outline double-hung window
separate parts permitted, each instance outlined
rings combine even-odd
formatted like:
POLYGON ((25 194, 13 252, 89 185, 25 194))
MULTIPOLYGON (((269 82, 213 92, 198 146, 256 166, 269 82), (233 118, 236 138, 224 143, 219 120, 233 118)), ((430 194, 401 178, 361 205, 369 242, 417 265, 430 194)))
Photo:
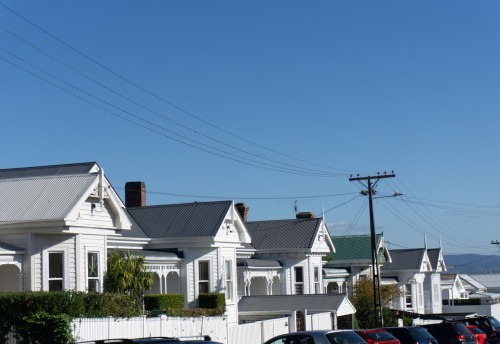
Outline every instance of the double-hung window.
POLYGON ((210 292, 209 267, 209 261, 198 261, 198 292, 201 293, 206 293, 210 292))
POLYGON ((413 305, 412 300, 412 284, 408 283, 404 286, 405 307, 407 309, 412 309, 413 305))
POLYGON ((321 294, 320 276, 320 270, 318 266, 315 266, 314 269, 314 282, 315 294, 321 294))
POLYGON ((303 267, 299 266, 295 267, 294 266, 295 284, 294 282, 295 290, 295 294, 303 294, 304 292, 304 284, 303 267))
POLYGON ((64 252, 48 252, 48 291, 60 291, 64 289, 64 252))
POLYGON ((92 252, 88 251, 87 254, 87 291, 100 292, 100 281, 99 252, 92 252))
POLYGON ((230 260, 226 260, 225 263, 225 285, 226 289, 225 292, 225 296, 227 300, 231 300, 233 295, 233 280, 232 261, 230 260))

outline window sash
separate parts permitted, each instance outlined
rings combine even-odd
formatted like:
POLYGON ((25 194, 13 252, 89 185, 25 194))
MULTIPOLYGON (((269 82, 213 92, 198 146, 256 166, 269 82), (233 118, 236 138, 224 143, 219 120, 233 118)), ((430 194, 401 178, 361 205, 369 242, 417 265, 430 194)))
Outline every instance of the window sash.
POLYGON ((206 293, 210 292, 209 269, 209 261, 198 261, 198 292, 201 293, 206 293))
POLYGON ((304 287, 303 283, 304 279, 303 272, 303 267, 296 267, 294 268, 295 288, 295 293, 298 294, 303 294, 304 292, 304 287))
POLYGON ((233 293, 233 278, 232 265, 232 261, 230 260, 226 260, 225 263, 225 270, 226 288, 225 295, 228 300, 232 299, 233 293))
POLYGON ((48 291, 62 291, 64 288, 64 252, 48 252, 48 291))
POLYGON ((87 253, 87 290, 96 292, 100 291, 100 275, 99 256, 99 252, 92 251, 87 253))

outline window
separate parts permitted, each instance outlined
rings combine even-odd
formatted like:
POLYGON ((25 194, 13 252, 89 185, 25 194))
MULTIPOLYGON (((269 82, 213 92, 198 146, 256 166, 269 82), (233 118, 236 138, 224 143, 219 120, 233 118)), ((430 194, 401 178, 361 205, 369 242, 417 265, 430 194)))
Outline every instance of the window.
POLYGON ((64 261, 64 256, 63 252, 48 252, 48 269, 49 267, 48 290, 51 291, 59 291, 63 290, 64 284, 64 265, 63 267, 64 261))
POLYGON ((303 275, 303 267, 294 267, 295 278, 295 282, 294 287, 295 285, 295 294, 303 294, 304 292, 304 285, 303 280, 304 282, 303 275))
POLYGON ((228 300, 232 299, 233 295, 233 280, 232 265, 232 261, 230 260, 226 260, 225 263, 225 282, 226 286, 225 295, 228 300))
POLYGON ((99 264, 99 252, 88 252, 87 255, 87 290, 90 291, 96 292, 100 291, 99 264))
POLYGON ((199 261, 198 264, 198 292, 201 293, 207 293, 210 291, 209 270, 209 262, 207 261, 199 261))
POLYGON ((320 276, 320 270, 318 266, 314 267, 314 282, 315 294, 321 294, 320 276))
POLYGON ((406 309, 411 309, 412 307, 412 286, 410 283, 406 283, 404 287, 405 306, 406 309))
POLYGON ((434 301, 434 305, 441 305, 440 285, 435 283, 433 285, 433 291, 434 297, 433 295, 434 301))

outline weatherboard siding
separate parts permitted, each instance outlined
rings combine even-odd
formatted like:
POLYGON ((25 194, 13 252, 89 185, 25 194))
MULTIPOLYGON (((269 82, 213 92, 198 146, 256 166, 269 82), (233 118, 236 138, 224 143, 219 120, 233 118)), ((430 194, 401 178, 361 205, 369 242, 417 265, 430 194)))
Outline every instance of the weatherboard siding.
POLYGON ((114 228, 115 226, 113 214, 110 208, 106 202, 101 206, 97 198, 90 198, 82 203, 79 211, 78 224, 80 226, 98 228, 114 228), (95 208, 92 208, 92 204, 94 204, 95 208))
POLYGON ((44 259, 48 259, 46 255, 49 251, 57 251, 61 250, 65 253, 64 262, 64 270, 65 288, 71 290, 76 290, 76 284, 75 253, 75 236, 49 235, 35 235, 35 252, 38 252, 34 255, 35 271, 35 290, 45 290, 44 279, 48 278, 48 271, 44 271, 44 259))

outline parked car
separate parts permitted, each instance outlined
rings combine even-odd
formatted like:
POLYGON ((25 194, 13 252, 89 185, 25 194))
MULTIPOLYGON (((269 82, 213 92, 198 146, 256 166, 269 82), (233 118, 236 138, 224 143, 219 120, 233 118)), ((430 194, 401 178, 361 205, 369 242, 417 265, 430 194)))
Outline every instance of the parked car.
POLYGON ((407 327, 389 327, 383 328, 386 330, 397 338, 398 338, 401 344, 438 344, 437 340, 424 328, 419 326, 409 326, 407 327))
POLYGON ((487 337, 487 342, 491 344, 500 343, 500 323, 495 317, 491 316, 476 316, 472 317, 458 319, 454 319, 454 321, 461 321, 466 325, 470 325, 477 326, 481 330, 486 333, 487 337))
POLYGON ((354 331, 359 335, 369 344, 400 344, 400 341, 394 336, 390 333, 384 329, 355 329, 354 331))
POLYGON ((476 342, 474 337, 462 322, 456 321, 445 321, 445 322, 423 325, 431 334, 438 342, 440 344, 475 344, 476 342))
POLYGON ((474 325, 466 325, 467 329, 472 333, 476 340, 477 344, 484 344, 486 341, 487 337, 486 333, 474 325))
POLYGON ((265 342, 264 344, 366 344, 362 337, 361 337, 352 330, 315 330, 311 331, 303 331, 280 335, 272 338, 265 342))

